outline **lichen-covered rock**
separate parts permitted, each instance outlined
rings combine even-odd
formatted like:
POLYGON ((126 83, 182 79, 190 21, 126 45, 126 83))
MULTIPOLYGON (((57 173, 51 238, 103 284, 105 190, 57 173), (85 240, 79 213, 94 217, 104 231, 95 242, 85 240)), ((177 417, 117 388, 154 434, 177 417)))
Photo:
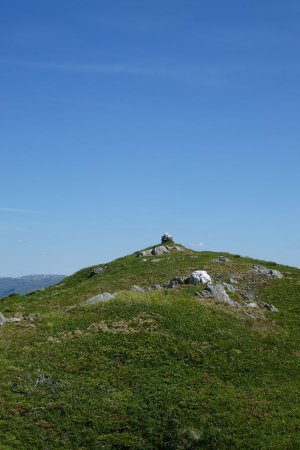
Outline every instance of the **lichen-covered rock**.
POLYGON ((211 283, 212 280, 210 276, 206 271, 202 270, 197 270, 193 272, 192 272, 189 277, 189 284, 197 285, 198 284, 202 284, 211 283))

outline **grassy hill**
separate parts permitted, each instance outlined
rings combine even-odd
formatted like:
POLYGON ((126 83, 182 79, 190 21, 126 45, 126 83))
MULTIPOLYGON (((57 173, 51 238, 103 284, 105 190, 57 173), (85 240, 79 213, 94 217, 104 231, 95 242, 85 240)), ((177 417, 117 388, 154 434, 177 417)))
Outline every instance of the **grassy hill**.
POLYGON ((300 269, 293 268, 222 253, 231 260, 223 264, 212 261, 219 253, 193 251, 182 247, 183 251, 171 250, 168 255, 139 257, 134 254, 118 259, 103 266, 103 271, 91 277, 93 267, 81 270, 52 287, 23 296, 15 295, 0 300, 0 310, 6 318, 19 318, 20 322, 6 322, 0 328, 0 449, 140 449, 300 449, 299 358, 300 269), (131 285, 145 287, 166 282, 175 276, 186 277, 196 269, 206 270, 215 282, 230 282, 231 277, 237 281, 237 291, 229 294, 240 307, 218 304, 212 299, 202 299, 195 294, 205 286, 187 285, 173 289, 162 289, 143 292, 129 292, 131 285), (275 306, 279 312, 271 312, 262 307, 252 309, 245 306, 243 291, 275 306), (249 272, 254 263, 281 271, 284 278, 273 279, 249 272), (84 300, 104 292, 119 292, 113 300, 90 305, 84 304, 84 300))

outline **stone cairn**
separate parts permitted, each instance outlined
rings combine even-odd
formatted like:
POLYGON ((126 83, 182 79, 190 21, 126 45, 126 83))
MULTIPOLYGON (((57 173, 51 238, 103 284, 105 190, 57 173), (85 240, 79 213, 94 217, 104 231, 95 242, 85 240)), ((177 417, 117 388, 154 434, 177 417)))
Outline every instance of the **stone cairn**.
POLYGON ((166 244, 172 242, 170 243, 174 243, 174 241, 172 235, 168 233, 164 233, 164 234, 161 238, 161 242, 162 244, 166 244))

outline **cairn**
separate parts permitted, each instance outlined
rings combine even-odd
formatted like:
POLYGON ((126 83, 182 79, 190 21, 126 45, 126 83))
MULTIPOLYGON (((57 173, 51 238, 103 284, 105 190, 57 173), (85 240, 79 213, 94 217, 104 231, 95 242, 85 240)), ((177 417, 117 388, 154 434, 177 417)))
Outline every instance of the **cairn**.
POLYGON ((161 243, 164 244, 170 243, 174 243, 174 241, 172 235, 168 233, 164 233, 164 234, 161 238, 161 243))

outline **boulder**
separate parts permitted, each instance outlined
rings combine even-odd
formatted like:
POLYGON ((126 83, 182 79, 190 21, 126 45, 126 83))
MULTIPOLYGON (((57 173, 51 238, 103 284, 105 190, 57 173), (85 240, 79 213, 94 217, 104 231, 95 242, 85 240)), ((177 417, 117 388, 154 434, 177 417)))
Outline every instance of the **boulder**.
POLYGON ((159 247, 154 247, 151 253, 153 254, 151 255, 157 255, 168 254, 169 252, 169 250, 165 247, 167 246, 157 246, 159 247))
POLYGON ((197 271, 192 272, 189 277, 189 284, 193 284, 193 285, 210 283, 212 281, 211 278, 206 271, 201 270, 197 270, 197 271))
POLYGON ((111 294, 111 293, 106 292, 90 298, 83 302, 83 304, 95 304, 103 301, 107 301, 113 299, 116 295, 116 293, 111 294))
POLYGON ((201 292, 198 294, 200 297, 209 298, 214 298, 217 302, 218 303, 225 303, 231 305, 231 306, 235 306, 236 304, 228 295, 223 285, 221 284, 212 285, 214 284, 208 284, 206 288, 201 292))
POLYGON ((267 276, 271 278, 275 278, 280 279, 284 277, 280 271, 266 268, 264 266, 258 265, 254 265, 251 270, 252 272, 260 274, 267 276))
POLYGON ((161 242, 162 244, 172 242, 174 242, 172 235, 168 233, 164 233, 164 234, 161 238, 161 242))
POLYGON ((210 260, 213 262, 221 262, 223 263, 228 262, 231 260, 223 256, 218 256, 220 257, 210 260))

